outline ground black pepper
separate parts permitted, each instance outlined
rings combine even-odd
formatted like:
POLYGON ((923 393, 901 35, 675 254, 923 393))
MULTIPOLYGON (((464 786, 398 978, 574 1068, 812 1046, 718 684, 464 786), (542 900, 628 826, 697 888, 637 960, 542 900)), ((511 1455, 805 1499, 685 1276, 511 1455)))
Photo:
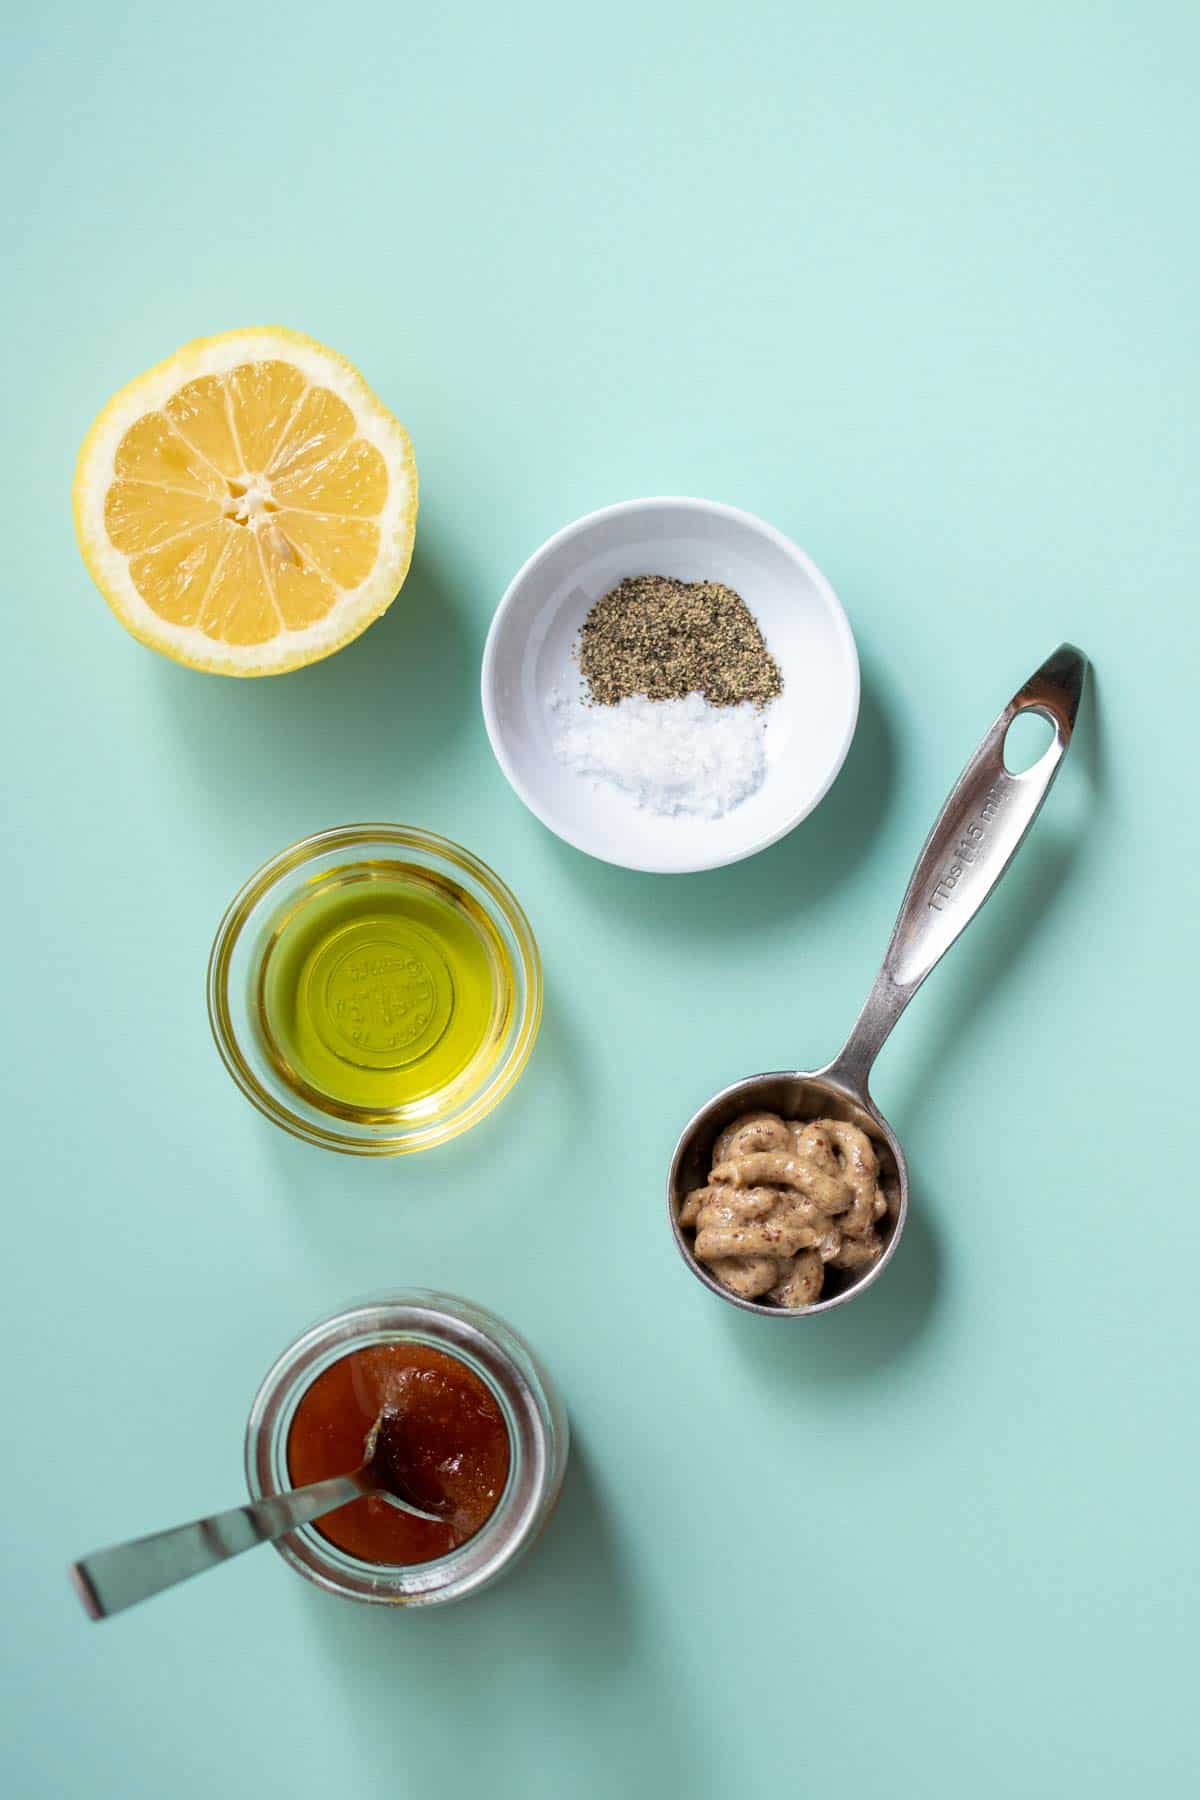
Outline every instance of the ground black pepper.
POLYGON ((714 706, 729 706, 748 701, 760 708, 782 692, 782 676, 745 601, 732 589, 718 582, 702 581, 687 583, 658 574, 628 577, 593 605, 581 630, 577 654, 591 702, 612 706, 633 695, 668 701, 698 690, 714 706))

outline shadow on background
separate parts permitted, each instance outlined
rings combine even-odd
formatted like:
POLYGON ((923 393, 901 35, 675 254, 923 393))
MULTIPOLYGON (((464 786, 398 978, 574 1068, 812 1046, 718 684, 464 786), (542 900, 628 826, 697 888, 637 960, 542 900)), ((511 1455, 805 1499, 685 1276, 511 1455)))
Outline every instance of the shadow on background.
POLYGON ((753 1363, 764 1381, 794 1389, 798 1386, 815 1386, 824 1391, 859 1383, 911 1353, 932 1322, 937 1303, 941 1269, 940 1250, 918 1190, 913 1189, 904 1233, 892 1260, 869 1290, 834 1313, 777 1324, 723 1305, 720 1311, 740 1353, 753 1363))
MULTIPOLYGON (((888 1116, 902 1141, 931 1100, 937 1103, 939 1071, 965 1051, 979 1026, 986 1026, 990 1000, 1031 952, 1039 934, 1053 914, 1079 860, 1089 845, 1105 793, 1106 771, 1096 681, 1090 670, 1072 742, 1043 810, 979 916, 966 933, 966 948, 950 947, 945 970, 940 964, 929 979, 946 987, 941 1030, 925 1038, 923 1049, 913 1041, 907 1055, 895 1059, 904 1072, 889 1096, 888 1116)), ((1043 989, 1042 1018, 1048 1028, 1055 1018, 1060 1004, 1053 987, 1043 989)), ((919 992, 912 1004, 921 1006, 925 996, 919 992)))
POLYGON ((845 883, 870 846, 890 803, 898 761, 895 736, 875 683, 864 666, 859 721, 846 763, 829 793, 812 814, 781 841, 753 857, 721 869, 675 877, 629 871, 591 859, 556 838, 549 839, 555 852, 576 872, 586 866, 588 889, 602 904, 651 921, 656 932, 665 912, 673 930, 729 937, 732 919, 742 935, 813 904, 845 883))
POLYGON ((519 1571, 521 1608, 539 1619, 539 1636, 545 1661, 558 1669, 566 1663, 583 1691, 608 1678, 627 1661, 636 1631, 633 1577, 625 1566, 617 1533, 605 1505, 588 1448, 575 1432, 562 1493, 554 1515, 519 1571), (582 1619, 588 1620, 586 1633, 579 1630, 582 1619))
MULTIPOLYGON (((233 778, 226 791, 234 795, 249 782, 262 786, 281 778, 294 781, 312 766, 314 737, 320 740, 322 758, 365 768, 406 753, 432 760, 462 732, 464 721, 477 713, 478 660, 451 584, 434 553, 419 547, 405 585, 387 613, 345 648, 315 665, 277 677, 248 680, 199 674, 158 656, 148 659, 172 724, 218 782, 233 778)), ((344 822, 321 818, 312 828, 344 822)))
POLYGON ((1103 727, 1104 721, 1102 691, 1095 665, 1089 664, 1070 754, 1071 758, 1081 764, 1095 799, 1101 800, 1108 789, 1108 746, 1103 727))
POLYGON ((514 1701, 518 1691, 536 1691, 553 1674, 559 1718, 574 1689, 577 1715, 589 1721, 589 1735, 604 1734, 604 1766, 615 1791, 641 1792, 645 1769, 653 1764, 665 1734, 673 1746, 679 1793, 693 1790, 696 1732, 678 1717, 678 1687, 665 1669, 661 1680, 647 1679, 646 1658, 654 1659, 654 1620, 639 1620, 636 1583, 594 1472, 590 1452, 575 1438, 558 1507, 526 1558, 492 1590, 453 1607, 423 1609, 419 1615, 356 1606, 307 1589, 305 1607, 366 1748, 399 1757, 405 1791, 444 1793, 449 1768, 463 1790, 478 1782, 494 1792, 496 1769, 504 1769, 504 1792, 539 1791, 536 1746, 514 1701), (421 1730, 397 1738, 400 1718, 421 1720, 421 1730))
MULTIPOLYGON (((263 1148, 276 1164, 297 1224, 323 1254, 349 1243, 378 1244, 383 1254, 394 1247, 410 1210, 428 1205, 433 1194, 454 1193, 456 1212, 472 1230, 493 1213, 519 1218, 507 1168, 522 1164, 527 1144, 538 1145, 538 1167, 568 1167, 581 1130, 591 1130, 596 1083, 589 1078, 585 1052, 551 993, 545 1001, 540 1032, 527 1067, 492 1113, 457 1138, 427 1154, 365 1159, 353 1183, 353 1205, 347 1205, 347 1185, 331 1178, 331 1152, 298 1141, 263 1120, 263 1148)), ((525 1184, 526 1200, 533 1215, 544 1204, 537 1183, 525 1184)))

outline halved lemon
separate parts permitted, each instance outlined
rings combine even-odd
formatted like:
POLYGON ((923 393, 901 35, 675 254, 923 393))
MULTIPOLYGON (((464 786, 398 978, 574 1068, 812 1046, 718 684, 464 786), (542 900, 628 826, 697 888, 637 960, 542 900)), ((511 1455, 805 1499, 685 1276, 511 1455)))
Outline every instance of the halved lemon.
POLYGON ((74 485, 75 528, 87 567, 118 618, 138 640, 193 668, 240 676, 278 674, 325 657, 355 637, 386 610, 404 581, 411 559, 417 507, 417 474, 409 436, 346 359, 299 333, 267 326, 194 341, 120 391, 97 417, 80 451, 74 485))

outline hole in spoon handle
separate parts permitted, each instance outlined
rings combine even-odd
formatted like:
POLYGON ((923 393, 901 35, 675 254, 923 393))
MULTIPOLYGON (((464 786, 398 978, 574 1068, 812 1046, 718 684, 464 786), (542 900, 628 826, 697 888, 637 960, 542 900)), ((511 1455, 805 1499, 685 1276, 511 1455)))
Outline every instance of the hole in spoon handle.
POLYGON ((921 850, 878 976, 844 1048, 825 1072, 865 1095, 871 1067, 884 1041, 917 988, 978 912, 1009 865, 1046 798, 1071 739, 1088 660, 1077 648, 1064 643, 1032 674, 996 719, 955 785, 921 850), (1004 741, 1014 719, 1029 710, 1041 714, 1053 728, 1053 741, 1031 767, 1014 776, 1004 765, 1004 741))

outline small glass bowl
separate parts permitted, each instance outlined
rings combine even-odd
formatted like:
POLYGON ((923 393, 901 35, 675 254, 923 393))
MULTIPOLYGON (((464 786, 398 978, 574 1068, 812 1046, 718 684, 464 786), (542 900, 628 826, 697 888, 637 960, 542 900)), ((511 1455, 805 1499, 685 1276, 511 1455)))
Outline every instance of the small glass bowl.
POLYGON ((410 1606, 449 1603, 481 1590, 505 1573, 536 1538, 557 1502, 568 1456, 569 1432, 565 1413, 551 1382, 521 1338, 493 1313, 461 1298, 426 1290, 410 1290, 364 1300, 312 1326, 279 1357, 262 1382, 250 1411, 245 1440, 245 1474, 252 1500, 274 1497, 291 1486, 286 1459, 288 1432, 301 1397, 324 1369, 352 1350, 386 1342, 407 1341, 434 1347, 461 1360, 491 1389, 501 1409, 509 1435, 511 1456, 508 1482, 494 1512, 477 1533, 448 1555, 425 1563, 395 1567, 364 1562, 335 1547, 310 1525, 289 1534, 274 1545, 286 1562, 324 1590, 361 1602, 410 1606))
POLYGON ((459 845, 419 828, 382 824, 365 824, 332 828, 287 847, 256 872, 233 899, 217 931, 208 968, 208 1011, 216 1044, 227 1069, 248 1099, 278 1126, 309 1143, 354 1155, 400 1155, 441 1144, 470 1128, 492 1110, 513 1085, 526 1064, 538 1032, 542 1002, 541 963, 531 926, 513 894, 492 870, 459 845), (384 1113, 368 1114, 330 1102, 315 1105, 298 1085, 287 1082, 264 1047, 255 1017, 258 979, 277 921, 326 876, 362 865, 399 860, 452 880, 483 910, 505 949, 512 987, 499 1023, 497 1047, 476 1086, 455 1091, 447 1105, 437 1097, 384 1113))

